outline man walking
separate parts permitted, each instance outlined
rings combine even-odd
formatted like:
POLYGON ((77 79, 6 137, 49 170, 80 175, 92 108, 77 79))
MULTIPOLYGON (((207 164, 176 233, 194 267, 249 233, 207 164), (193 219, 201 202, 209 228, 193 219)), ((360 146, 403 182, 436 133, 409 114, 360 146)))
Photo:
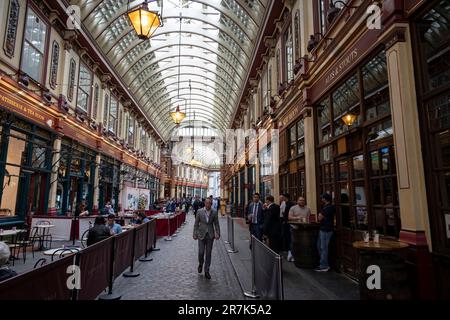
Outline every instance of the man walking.
POLYGON ((202 272, 204 261, 205 263, 205 279, 212 279, 209 272, 211 261, 211 255, 214 239, 217 240, 220 238, 220 229, 217 211, 213 210, 211 201, 209 198, 205 200, 205 206, 197 211, 194 227, 193 235, 193 239, 198 241, 198 258, 199 260, 198 273, 202 272), (205 259, 205 254, 206 256, 206 262, 205 259))
POLYGON ((331 204, 332 198, 330 194, 325 193, 321 197, 322 208, 318 216, 318 220, 320 223, 320 229, 319 233, 318 244, 317 244, 320 257, 320 266, 314 271, 321 272, 326 272, 330 270, 328 259, 328 250, 330 239, 333 233, 334 225, 335 207, 331 204))
POLYGON ((194 211, 194 216, 196 217, 198 211, 201 207, 201 202, 198 195, 195 195, 194 201, 192 206, 194 211))
POLYGON ((260 200, 260 196, 258 193, 254 193, 253 197, 253 201, 248 205, 247 218, 247 222, 250 226, 250 234, 255 236, 258 240, 262 241, 263 231, 263 224, 264 220, 262 211, 263 205, 260 200))

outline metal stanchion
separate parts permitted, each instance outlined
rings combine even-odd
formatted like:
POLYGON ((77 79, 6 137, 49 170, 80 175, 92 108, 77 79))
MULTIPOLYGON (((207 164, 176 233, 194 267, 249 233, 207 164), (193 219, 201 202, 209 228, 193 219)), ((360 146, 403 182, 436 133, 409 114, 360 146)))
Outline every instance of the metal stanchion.
MULTIPOLYGON (((229 253, 236 253, 239 251, 235 249, 234 242, 234 223, 233 218, 230 218, 230 222, 229 227, 231 226, 231 236, 230 248, 230 249, 226 251, 229 253)), ((230 233, 227 234, 230 235, 230 233)))
POLYGON ((175 220, 176 218, 175 225, 175 230, 173 235, 171 236, 175 237, 178 236, 178 231, 179 233, 178 228, 178 214, 175 214, 175 220))
POLYGON ((111 251, 112 256, 110 264, 110 271, 109 278, 108 293, 107 294, 103 294, 98 297, 99 300, 119 300, 121 299, 121 295, 116 293, 113 293, 114 271, 115 250, 116 246, 116 238, 114 238, 114 241, 112 247, 112 253, 111 251))
POLYGON ((167 220, 168 222, 168 234, 166 238, 164 239, 167 241, 172 241, 172 238, 170 232, 170 215, 169 215, 167 220))
POLYGON ((251 239, 252 249, 252 288, 250 292, 248 291, 244 291, 244 296, 255 299, 259 299, 257 298, 261 297, 257 294, 255 284, 255 244, 254 237, 253 235, 251 239))
POLYGON ((223 241, 225 242, 223 243, 227 244, 230 244, 229 234, 230 222, 230 217, 231 216, 227 215, 227 235, 228 239, 223 241))
POLYGON ((282 260, 281 255, 279 255, 277 256, 278 264, 277 263, 279 271, 278 273, 279 275, 279 290, 282 292, 279 292, 279 296, 280 300, 284 300, 284 296, 283 279, 282 264, 282 260))
POLYGON ((153 261, 153 258, 148 257, 148 253, 149 251, 147 247, 147 241, 149 234, 149 223, 151 222, 147 222, 148 225, 146 227, 146 237, 145 235, 146 243, 145 253, 144 257, 139 258, 138 260, 141 262, 148 262, 153 261))
POLYGON ((136 230, 132 230, 133 234, 132 251, 131 257, 131 261, 130 270, 126 272, 123 273, 123 276, 126 277, 136 277, 140 275, 140 273, 134 272, 134 262, 135 250, 136 234, 136 230))

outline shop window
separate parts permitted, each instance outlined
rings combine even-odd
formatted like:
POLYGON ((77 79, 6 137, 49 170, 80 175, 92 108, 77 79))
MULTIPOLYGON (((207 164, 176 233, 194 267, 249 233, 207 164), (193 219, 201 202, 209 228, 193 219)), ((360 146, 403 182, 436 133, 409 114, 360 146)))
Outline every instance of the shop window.
POLYGON ((450 52, 449 48, 450 42, 450 30, 449 26, 450 4, 446 1, 440 1, 421 18, 417 25, 420 47, 424 62, 423 66, 424 70, 423 74, 425 90, 430 91, 450 85, 450 52))
POLYGON ((331 116, 330 103, 328 98, 319 103, 317 107, 318 131, 318 137, 319 143, 327 142, 331 136, 331 127, 330 122, 331 116))
POLYGON ((299 155, 304 153, 304 120, 303 118, 297 122, 297 154, 299 154, 299 155))
POLYGON ((103 112, 103 127, 106 129, 108 126, 108 122, 109 106, 110 108, 109 101, 109 95, 107 94, 106 93, 105 98, 103 112))
POLYGON ((128 143, 131 147, 132 146, 134 145, 134 119, 130 114, 128 117, 128 126, 127 124, 128 130, 128 134, 127 132, 128 138, 128 143))
POLYGON ((45 56, 46 42, 48 27, 44 22, 32 8, 28 6, 25 27, 22 57, 21 70, 37 82, 41 82, 43 73, 43 69, 45 56))
POLYGON ((296 124, 289 129, 289 153, 288 158, 291 158, 295 156, 297 152, 296 151, 297 139, 296 128, 296 124))
POLYGON ((365 171, 364 164, 364 159, 363 155, 360 155, 353 157, 353 178, 356 179, 360 179, 364 178, 365 171))
POLYGON ((89 105, 90 100, 89 100, 91 92, 92 82, 92 74, 90 70, 81 62, 79 70, 79 81, 77 99, 77 107, 83 111, 87 113, 89 105))
POLYGON ((294 21, 294 27, 295 47, 295 58, 296 60, 300 59, 301 55, 301 47, 300 49, 301 40, 300 33, 301 35, 300 24, 300 12, 297 10, 295 14, 294 21))
POLYGON ((326 32, 326 21, 327 23, 326 14, 326 5, 328 4, 328 0, 317 0, 318 3, 319 29, 322 34, 325 34, 326 32))
POLYGON ((428 112, 429 121, 430 123, 430 127, 433 131, 437 130, 441 130, 450 127, 450 92, 446 92, 446 93, 439 95, 431 100, 427 103, 426 108, 428 112))
POLYGON ((20 167, 23 161, 22 158, 25 152, 26 144, 26 135, 16 131, 11 131, 9 141, 7 152, 7 164, 5 168, 5 174, 3 191, 2 196, 0 216, 13 216, 17 215, 16 206, 18 196, 19 186, 23 178, 20 167))
POLYGON ((146 155, 147 153, 147 134, 145 130, 143 128, 141 131, 141 150, 145 152, 146 155))
POLYGON ((360 115, 359 100, 359 83, 356 74, 352 76, 333 92, 332 96, 333 100, 334 133, 336 136, 341 134, 350 128, 344 124, 341 119, 343 115, 347 112, 351 112, 358 115, 358 119, 354 123, 352 126, 356 126, 359 125, 361 117, 360 115))
POLYGON ((280 66, 281 65, 280 56, 279 50, 276 50, 276 73, 277 85, 280 85, 281 83, 280 66))
POLYGON ((111 132, 115 134, 116 133, 118 105, 118 103, 117 99, 113 96, 111 96, 110 104, 109 115, 108 130, 111 132))
POLYGON ((92 109, 92 119, 94 119, 94 121, 97 117, 98 107, 99 99, 100 89, 99 91, 99 86, 100 85, 96 84, 94 86, 94 99, 92 109))
POLYGON ((0 193, 0 217, 5 217, 18 216, 23 219, 26 215, 33 213, 37 213, 41 214, 46 212, 48 201, 47 197, 49 188, 48 181, 50 173, 52 143, 48 132, 39 129, 22 121, 16 120, 12 128, 5 130, 2 127, 2 143, 7 143, 6 154, 6 163, 0 164, 1 168, 4 172, 2 189, 0 193))
POLYGON ((285 71, 284 75, 285 81, 289 82, 293 80, 294 76, 293 69, 293 43, 291 26, 289 26, 285 35, 284 41, 285 41, 285 71))

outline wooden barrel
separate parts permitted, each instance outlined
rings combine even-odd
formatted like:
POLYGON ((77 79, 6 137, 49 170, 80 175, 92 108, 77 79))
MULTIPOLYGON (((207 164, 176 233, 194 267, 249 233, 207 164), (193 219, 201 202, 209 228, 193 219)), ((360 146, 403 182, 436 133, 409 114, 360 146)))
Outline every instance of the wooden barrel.
POLYGON ((296 224, 293 224, 294 228, 290 230, 292 234, 292 253, 294 257, 295 261, 295 265, 300 268, 314 268, 318 266, 319 262, 319 258, 317 246, 317 242, 319 231, 319 224, 311 223, 305 224, 300 223, 296 224))
MULTIPOLYGON (((412 285, 408 266, 403 258, 394 252, 385 252, 361 251, 359 260, 360 264, 360 273, 359 277, 360 295, 361 299, 366 300, 408 300, 412 299, 412 285), (374 272, 367 274, 367 268, 372 265, 378 266, 380 269, 380 280, 381 289, 369 289, 367 282, 368 278, 373 276, 374 272)), ((370 284, 372 281, 368 280, 370 284)))

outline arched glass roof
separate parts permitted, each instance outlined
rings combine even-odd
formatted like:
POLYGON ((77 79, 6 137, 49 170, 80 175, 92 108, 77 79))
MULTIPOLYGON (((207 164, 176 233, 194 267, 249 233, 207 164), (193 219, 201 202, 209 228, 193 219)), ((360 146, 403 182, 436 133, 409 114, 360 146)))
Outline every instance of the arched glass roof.
MULTIPOLYGON (((81 21, 91 34, 108 60, 162 135, 167 141, 173 132, 175 125, 170 118, 169 111, 173 111, 177 105, 188 114, 184 122, 194 120, 203 121, 213 128, 223 130, 227 128, 238 103, 240 89, 244 84, 256 38, 264 16, 268 0, 162 0, 150 2, 149 8, 161 12, 164 25, 158 29, 151 39, 143 41, 138 38, 126 15, 128 0, 72 0, 71 3, 81 7, 81 21)), ((130 7, 138 6, 144 0, 136 0, 130 2, 130 7)))

